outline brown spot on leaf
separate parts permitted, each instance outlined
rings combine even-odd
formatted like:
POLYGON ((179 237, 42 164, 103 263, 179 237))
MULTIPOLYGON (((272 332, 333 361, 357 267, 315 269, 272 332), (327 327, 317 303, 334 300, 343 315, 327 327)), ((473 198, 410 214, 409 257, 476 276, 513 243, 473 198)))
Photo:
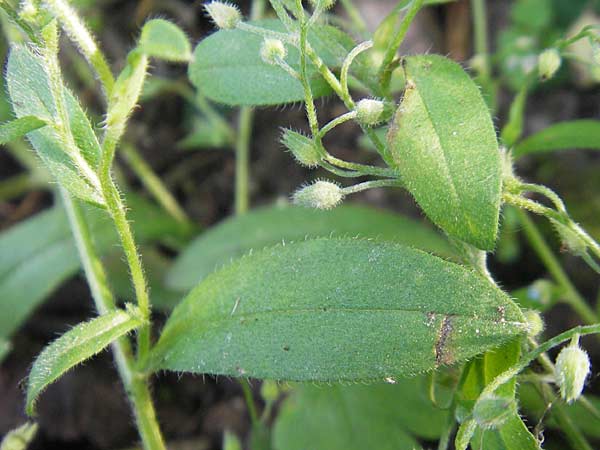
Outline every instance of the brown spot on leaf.
POLYGON ((452 353, 448 347, 450 335, 453 331, 452 316, 448 315, 444 315, 437 337, 434 348, 435 354, 436 366, 452 364, 454 361, 452 353))

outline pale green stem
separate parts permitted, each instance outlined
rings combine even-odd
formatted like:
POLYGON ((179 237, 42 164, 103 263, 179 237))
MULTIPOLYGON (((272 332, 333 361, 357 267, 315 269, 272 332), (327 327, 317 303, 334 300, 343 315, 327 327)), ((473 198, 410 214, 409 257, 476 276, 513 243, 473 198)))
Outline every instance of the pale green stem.
POLYGON ((489 55, 487 29, 487 21, 485 0, 471 0, 472 15, 474 27, 474 40, 475 54, 479 56, 483 59, 483 64, 481 72, 482 76, 488 78, 491 72, 489 62, 489 55))
POLYGON ((337 117, 329 122, 324 126, 321 129, 317 134, 316 138, 321 139, 330 131, 336 127, 350 120, 355 119, 357 115, 356 111, 351 111, 337 117))
POLYGON ((598 322, 598 318, 592 309, 578 291, 571 281, 534 222, 525 211, 517 210, 517 213, 524 232, 530 244, 548 271, 563 290, 565 295, 564 301, 570 305, 586 323, 593 324, 598 322))
POLYGON ((367 26, 365 22, 360 13, 351 0, 341 0, 340 2, 345 10, 352 23, 358 32, 363 33, 367 33, 368 31, 367 26))
POLYGON ((114 85, 114 78, 103 54, 96 43, 94 38, 84 23, 71 6, 64 0, 43 0, 43 2, 50 11, 54 17, 58 19, 71 40, 75 43, 93 68, 97 74, 102 85, 105 90, 106 97, 109 98, 114 85))
MULTIPOLYGON (((111 345, 118 371, 135 415, 137 426, 146 450, 165 450, 166 448, 160 432, 146 379, 135 372, 135 366, 129 342, 125 337, 116 341, 111 345)), ((60 189, 71 228, 85 273, 97 310, 100 315, 105 314, 115 308, 115 300, 107 282, 106 273, 94 246, 91 232, 79 205, 73 200, 65 189, 60 189)))
POLYGON ((236 157, 235 164, 236 168, 235 189, 235 210, 236 214, 243 214, 249 210, 249 174, 250 144, 253 122, 254 110, 250 107, 244 107, 240 109, 239 116, 238 132, 236 142, 236 157))
POLYGON ((167 212, 174 218, 181 223, 189 225, 191 222, 185 212, 157 175, 152 168, 141 156, 135 147, 130 144, 125 144, 121 146, 122 154, 129 164, 140 180, 157 201, 163 208, 167 212))
POLYGON ((240 378, 239 382, 242 388, 244 396, 248 409, 248 410, 253 427, 257 427, 260 426, 260 420, 256 408, 252 391, 248 381, 244 378, 240 378))
POLYGON ((342 191, 343 195, 348 195, 374 188, 387 187, 398 187, 403 185, 397 180, 374 180, 361 183, 351 186, 343 188, 342 191))
POLYGON ((404 40, 404 39, 409 28, 416 15, 424 4, 424 0, 413 0, 408 10, 402 20, 398 28, 390 41, 386 50, 378 73, 383 92, 388 93, 391 79, 392 67, 393 67, 392 63, 395 58, 399 48, 404 40))
POLYGON ((347 56, 344 61, 340 74, 340 83, 342 88, 343 96, 351 99, 348 86, 348 77, 349 69, 351 65, 354 60, 360 53, 365 51, 369 49, 373 46, 373 41, 365 41, 354 48, 347 56))

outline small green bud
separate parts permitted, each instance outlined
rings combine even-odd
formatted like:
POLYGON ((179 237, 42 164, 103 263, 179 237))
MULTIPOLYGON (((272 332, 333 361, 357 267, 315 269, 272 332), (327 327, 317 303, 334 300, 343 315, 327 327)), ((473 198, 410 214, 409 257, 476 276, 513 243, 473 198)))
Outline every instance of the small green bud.
POLYGON ((383 101, 372 99, 364 99, 359 101, 356 105, 355 109, 357 116, 357 120, 362 123, 369 126, 377 125, 382 119, 383 113, 384 113, 385 105, 383 101))
POLYGON ((310 2, 313 6, 314 7, 319 7, 326 10, 332 8, 336 2, 336 0, 310 0, 310 2))
POLYGON ((272 403, 274 402, 279 398, 280 390, 277 382, 273 380, 263 380, 260 391, 262 397, 266 403, 272 403))
POLYGON ((21 426, 8 432, 0 444, 0 448, 3 450, 26 450, 26 449, 37 433, 38 425, 35 423, 28 422, 21 426))
POLYGON ((569 404, 580 397, 583 390, 585 381, 590 371, 590 361, 586 352, 577 345, 570 345, 561 350, 556 360, 555 371, 555 376, 556 382, 560 389, 561 397, 569 404))
POLYGON ((238 437, 230 431, 226 430, 224 434, 223 441, 222 450, 242 450, 242 445, 238 437))
POLYGON ((506 421, 516 410, 516 405, 514 399, 500 397, 492 395, 480 398, 475 404, 473 410, 473 417, 477 423, 481 428, 488 429, 497 428, 506 422, 506 421))
POLYGON ((268 38, 264 40, 260 50, 260 54, 261 58, 265 63, 273 65, 279 60, 285 59, 287 52, 283 42, 277 39, 272 39, 268 38))
POLYGON ((293 196, 293 203, 300 205, 320 209, 331 209, 337 206, 342 200, 344 196, 341 188, 335 183, 328 181, 319 180, 314 183, 298 190, 293 196))
POLYGON ((204 6, 205 9, 219 29, 234 29, 242 20, 242 16, 240 10, 234 5, 229 3, 217 1, 213 1, 204 6))
POLYGON ((291 130, 285 129, 280 142, 292 153, 297 161, 302 165, 311 168, 318 166, 321 159, 319 149, 313 140, 301 134, 291 130))
POLYGON ((557 71, 561 65, 561 58, 560 54, 558 50, 554 48, 544 50, 539 56, 538 59, 538 69, 539 77, 544 81, 552 78, 557 71))
POLYGON ((527 324, 528 335, 531 337, 535 337, 539 335, 544 329, 544 323, 542 318, 539 312, 534 310, 527 310, 523 312, 523 313, 526 320, 527 324))

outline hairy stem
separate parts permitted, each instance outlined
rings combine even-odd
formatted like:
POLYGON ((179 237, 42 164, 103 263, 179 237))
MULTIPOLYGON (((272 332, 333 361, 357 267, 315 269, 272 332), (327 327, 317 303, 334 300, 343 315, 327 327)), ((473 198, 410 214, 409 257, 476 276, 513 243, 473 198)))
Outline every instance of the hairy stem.
MULTIPOLYGON (((117 369, 132 407, 140 435, 144 444, 144 448, 148 450, 162 450, 166 449, 160 432, 150 394, 149 388, 144 378, 136 373, 130 344, 127 338, 121 338, 111 345, 117 369)), ((73 235, 98 314, 105 314, 115 308, 115 300, 108 284, 105 270, 94 246, 91 232, 79 205, 68 193, 65 189, 61 189, 61 193, 73 235)))

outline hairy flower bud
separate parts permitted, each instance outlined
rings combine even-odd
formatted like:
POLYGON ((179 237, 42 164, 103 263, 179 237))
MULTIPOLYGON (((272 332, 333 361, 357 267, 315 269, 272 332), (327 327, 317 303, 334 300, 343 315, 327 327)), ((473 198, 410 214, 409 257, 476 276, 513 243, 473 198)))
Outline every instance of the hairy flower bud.
POLYGON ((527 324, 528 335, 532 337, 538 336, 544 329, 544 323, 539 312, 534 310, 527 310, 523 313, 526 320, 527 324))
POLYGON ((500 397, 492 395, 480 398, 475 404, 473 410, 473 417, 477 423, 481 428, 488 429, 497 428, 506 422, 506 421, 516 410, 516 405, 514 399, 500 397))
POLYGON ((561 63, 561 58, 560 54, 558 50, 554 48, 544 50, 539 56, 538 59, 538 69, 539 77, 544 81, 552 78, 557 71, 560 67, 561 63))
POLYGON ((297 161, 302 165, 311 168, 318 166, 321 159, 319 149, 313 140, 301 134, 291 130, 285 129, 281 139, 282 144, 292 153, 297 161))
POLYGON ((286 49, 282 41, 276 39, 272 39, 268 38, 264 40, 260 50, 260 56, 264 62, 271 65, 276 64, 277 60, 279 59, 283 60, 287 54, 286 49))
POLYGON ((204 6, 205 9, 219 29, 232 29, 236 27, 242 19, 240 11, 236 6, 225 2, 213 1, 204 6))
POLYGON ((319 180, 312 184, 299 189, 293 196, 293 203, 300 205, 320 209, 331 209, 337 206, 342 200, 344 196, 341 188, 335 183, 328 181, 319 180))
POLYGON ((555 376, 556 382, 560 389, 561 396, 568 404, 579 398, 583 390, 585 381, 590 371, 590 361, 586 352, 577 345, 570 345, 561 350, 556 360, 555 371, 555 376))
POLYGON ((357 120, 362 123, 366 125, 371 126, 375 125, 381 122, 385 107, 384 102, 379 100, 371 99, 364 99, 359 101, 356 105, 355 109, 357 116, 357 120))

